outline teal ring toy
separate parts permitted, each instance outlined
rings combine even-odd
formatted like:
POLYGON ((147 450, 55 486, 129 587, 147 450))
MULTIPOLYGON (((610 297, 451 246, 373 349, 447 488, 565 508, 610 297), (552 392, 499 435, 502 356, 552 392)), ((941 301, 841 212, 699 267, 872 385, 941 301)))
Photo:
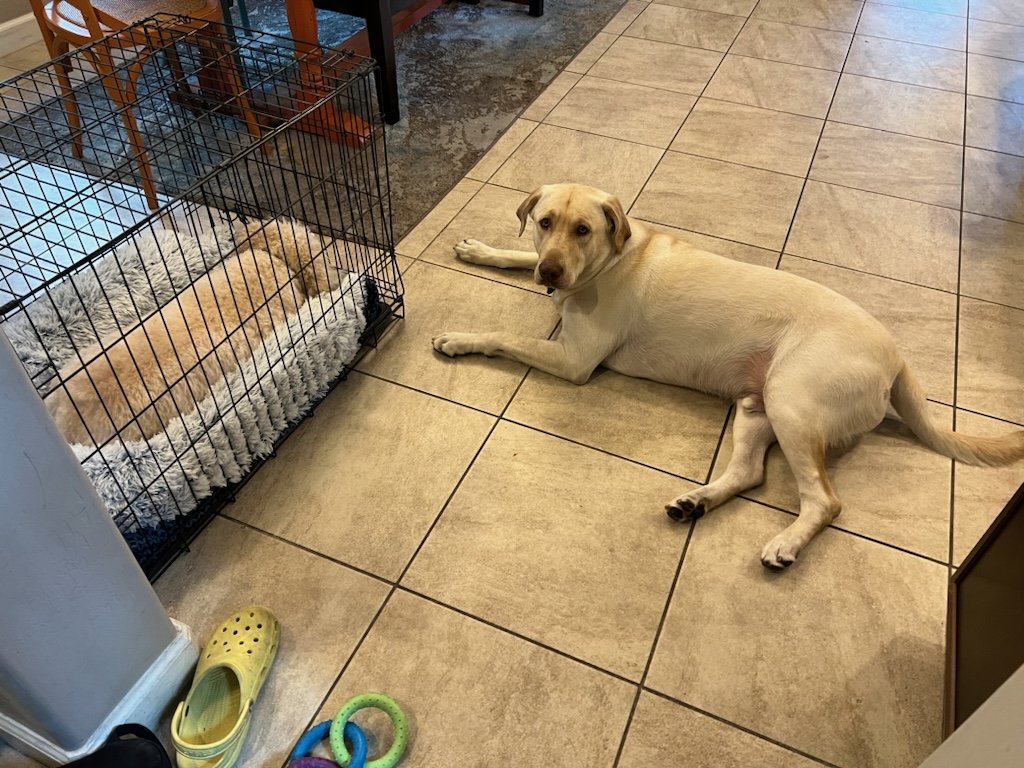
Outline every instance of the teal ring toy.
MULTIPOLYGON (((309 756, 316 745, 329 736, 332 721, 328 720, 316 725, 300 738, 289 758, 288 768, 338 768, 336 763, 332 760, 309 756)), ((356 723, 350 721, 345 723, 343 731, 344 738, 352 744, 352 757, 348 768, 365 768, 365 763, 368 751, 368 744, 364 733, 356 723)))
POLYGON ((296 760, 300 758, 308 756, 317 743, 326 738, 329 734, 332 721, 325 721, 312 728, 301 737, 290 755, 288 760, 296 760))
POLYGON ((395 701, 383 694, 377 693, 369 693, 353 697, 340 708, 330 727, 330 742, 332 752, 337 763, 344 768, 349 766, 352 758, 344 741, 344 726, 357 711, 368 708, 375 708, 384 711, 391 720, 394 732, 393 739, 390 747, 384 755, 365 764, 365 768, 394 768, 403 755, 408 744, 408 724, 405 715, 395 701))

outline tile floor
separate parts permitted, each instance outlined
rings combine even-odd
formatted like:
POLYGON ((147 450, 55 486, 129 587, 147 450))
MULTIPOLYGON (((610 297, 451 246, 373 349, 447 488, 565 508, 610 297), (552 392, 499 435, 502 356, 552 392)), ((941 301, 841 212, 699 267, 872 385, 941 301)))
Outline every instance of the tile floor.
MULTIPOLYGON (((191 624, 202 639, 227 611, 252 600, 272 606, 284 624, 281 650, 240 765, 279 768, 300 732, 358 691, 387 690, 412 714, 412 748, 403 765, 686 766, 917 766, 939 742, 946 580, 1023 477, 1021 468, 988 471, 954 465, 886 426, 830 465, 845 511, 787 573, 764 572, 756 557, 763 542, 790 521, 798 499, 781 453, 770 454, 766 484, 689 527, 672 524, 661 511, 663 502, 715 475, 730 453, 728 402, 603 371, 581 389, 507 361, 440 358, 428 344, 439 331, 505 329, 542 337, 555 329, 555 310, 527 277, 455 263, 450 246, 467 235, 504 247, 519 242, 515 208, 526 192, 545 181, 576 180, 609 189, 640 219, 655 222, 724 255, 801 274, 855 298, 891 327, 933 399, 934 415, 966 431, 990 435, 1024 423, 1024 293, 1024 6, 1015 0, 970 0, 929 0, 667 0, 632 0, 398 248, 407 286, 408 316, 335 392, 155 586, 172 615, 191 624)), ((379 744, 388 729, 372 716, 364 721, 379 744)), ((26 764, 8 750, 0 753, 3 767, 26 764)))

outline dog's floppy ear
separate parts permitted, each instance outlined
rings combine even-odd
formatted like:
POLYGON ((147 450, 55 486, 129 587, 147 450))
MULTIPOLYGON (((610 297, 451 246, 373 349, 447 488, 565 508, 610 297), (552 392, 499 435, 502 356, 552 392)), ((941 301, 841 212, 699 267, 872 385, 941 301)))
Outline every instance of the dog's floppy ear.
POLYGON ((616 253, 621 253, 625 243, 631 235, 631 232, 628 220, 618 199, 614 197, 609 197, 602 205, 603 210, 611 228, 616 253))
POLYGON ((528 216, 537 203, 542 194, 543 186, 533 191, 521 204, 517 210, 517 215, 521 223, 520 236, 524 233, 528 216))

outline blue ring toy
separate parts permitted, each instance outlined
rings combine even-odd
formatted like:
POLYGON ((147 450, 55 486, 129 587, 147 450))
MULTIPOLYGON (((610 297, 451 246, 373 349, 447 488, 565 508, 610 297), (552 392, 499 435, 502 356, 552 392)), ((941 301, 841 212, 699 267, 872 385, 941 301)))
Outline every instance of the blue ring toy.
MULTIPOLYGON (((352 758, 347 768, 365 768, 365 763, 368 753, 368 744, 364 733, 360 727, 352 721, 345 723, 343 735, 352 745, 352 758)), ((329 736, 333 721, 328 720, 315 726, 301 737, 290 755, 289 760, 296 760, 307 756, 317 744, 329 736)))

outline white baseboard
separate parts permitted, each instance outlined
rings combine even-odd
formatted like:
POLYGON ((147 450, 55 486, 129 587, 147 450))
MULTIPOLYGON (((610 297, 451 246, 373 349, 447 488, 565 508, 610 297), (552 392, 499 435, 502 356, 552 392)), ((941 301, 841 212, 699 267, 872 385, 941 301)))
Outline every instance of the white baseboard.
POLYGON ((178 698, 194 671, 199 651, 189 627, 172 619, 176 632, 175 638, 154 662, 146 673, 128 692, 121 701, 85 742, 71 751, 66 750, 12 718, 0 713, 0 734, 8 744, 24 754, 48 766, 64 765, 93 752, 104 742, 115 726, 127 723, 140 723, 157 732, 160 719, 170 705, 178 698))
POLYGON ((41 39, 38 25, 33 13, 29 13, 22 16, 0 23, 0 57, 8 55, 41 39))

